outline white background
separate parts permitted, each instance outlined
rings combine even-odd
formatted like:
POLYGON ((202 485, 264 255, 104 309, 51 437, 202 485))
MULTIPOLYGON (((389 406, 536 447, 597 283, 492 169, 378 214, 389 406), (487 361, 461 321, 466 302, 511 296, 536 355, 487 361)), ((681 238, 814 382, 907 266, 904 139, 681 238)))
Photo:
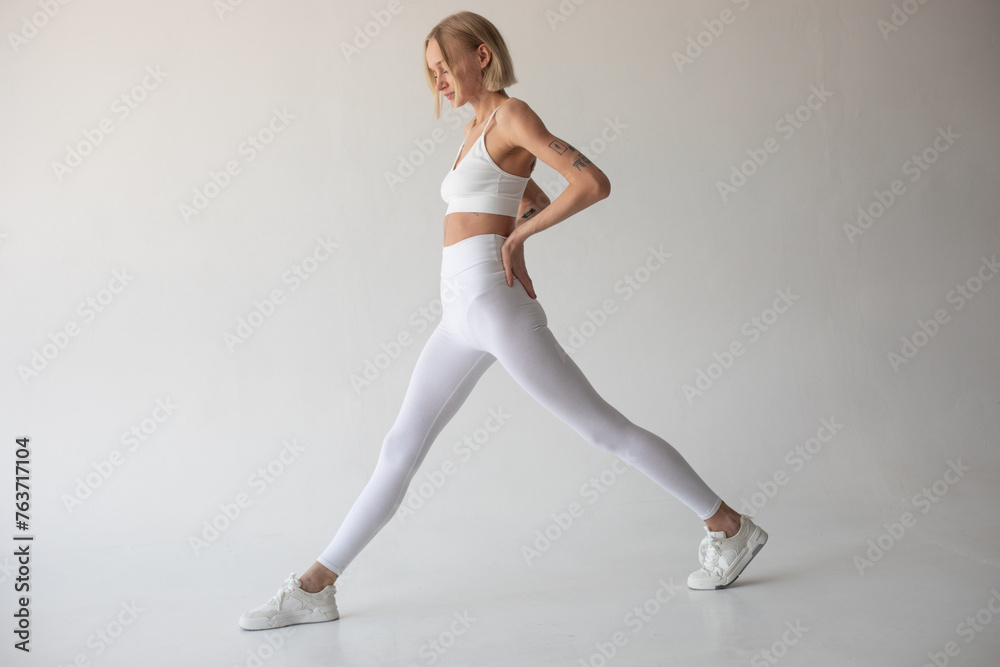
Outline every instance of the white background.
MULTIPOLYGON (((806 539, 825 520, 839 525, 842 549, 824 554, 828 565, 857 579, 853 557, 905 510, 954 460, 973 468, 919 519, 953 540, 974 529, 980 537, 958 550, 982 563, 998 564, 995 508, 1000 430, 1000 281, 983 262, 1000 254, 1000 6, 984 0, 910 2, 907 21, 887 32, 895 6, 887 2, 456 3, 404 1, 393 15, 384 3, 246 1, 228 12, 209 2, 53 2, 48 18, 38 4, 19 0, 0 7, 3 155, 0 178, 0 408, 10 504, 14 437, 31 436, 32 525, 39 595, 85 563, 167 574, 192 568, 221 574, 237 560, 252 566, 258 588, 292 568, 301 573, 325 547, 370 474, 435 316, 444 211, 438 188, 456 153, 470 108, 435 117, 423 72, 423 39, 434 24, 450 12, 469 8, 491 19, 508 41, 519 82, 506 92, 530 104, 552 133, 584 151, 612 180, 611 198, 527 240, 527 266, 550 327, 602 395, 635 422, 665 437, 735 509, 783 470, 786 482, 754 512, 771 530, 806 539), (785 457, 817 434, 824 418, 843 426, 803 467, 785 457), (238 345, 226 340, 276 288, 284 300, 238 345), (852 234, 846 229, 898 180, 904 190, 868 228, 852 234), (320 238, 339 247, 295 289, 287 273, 312 255, 320 238), (719 189, 771 137, 778 148, 731 193, 719 189), (243 492, 252 502, 200 548, 192 542, 243 492), (747 334, 777 298, 776 289, 798 298, 769 325, 747 334), (231 159, 241 168, 222 189, 209 184, 231 159), (736 341, 745 349, 727 368, 710 366, 736 341), (941 308, 947 317, 931 337, 915 333, 941 308), (651 246, 672 255, 655 271, 644 270, 651 246), (265 570, 258 549, 277 540, 284 545, 265 570), (250 135, 269 142, 250 160, 240 147, 250 135), (266 133, 276 109, 292 117, 279 133, 266 133), (904 337, 921 345, 895 368, 889 354, 903 355, 904 337), (302 449, 289 463, 275 464, 287 440, 302 449), (197 192, 212 194, 203 210, 184 218, 197 192), (700 395, 691 394, 700 370, 716 376, 700 395), (264 486, 251 476, 269 465, 280 473, 264 486), (372 381, 357 385, 368 362, 382 366, 372 381), (979 289, 960 309, 952 289, 979 289), (410 337, 393 358, 384 352, 402 333, 410 337), (789 133, 779 121, 799 111, 801 123, 789 133), (588 325, 608 298, 617 311, 588 325), (619 288, 627 275, 642 285, 630 293, 619 288), (91 318, 85 300, 105 300, 91 318), (936 160, 915 172, 913 157, 936 160)), ((537 571, 606 542, 637 550, 651 532, 693 553, 702 530, 688 510, 646 478, 630 471, 589 504, 580 487, 614 462, 540 407, 496 363, 433 446, 409 493, 450 459, 458 469, 412 516, 395 518, 344 575, 432 572, 537 571), (522 548, 574 501, 587 506, 579 528, 530 565, 522 548), (453 446, 485 425, 491 407, 511 416, 468 461, 453 446)), ((540 159, 533 177, 554 199, 566 183, 540 159)), ((83 623, 51 659, 69 661, 92 629, 83 623)), ((97 618, 110 618, 123 593, 97 606, 97 618)), ((930 631, 944 642, 953 625, 949 616, 930 631)))

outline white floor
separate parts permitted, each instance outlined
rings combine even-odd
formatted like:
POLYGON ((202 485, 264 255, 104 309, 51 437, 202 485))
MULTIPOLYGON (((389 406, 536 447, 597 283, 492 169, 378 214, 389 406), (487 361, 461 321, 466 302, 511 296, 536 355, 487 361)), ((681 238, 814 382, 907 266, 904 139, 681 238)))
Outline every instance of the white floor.
POLYGON ((206 665, 218 666, 341 665, 593 665, 923 665, 1000 666, 1000 537, 993 507, 942 510, 921 516, 897 538, 881 537, 886 553, 860 573, 858 563, 879 533, 849 525, 851 521, 803 507, 768 508, 756 518, 770 534, 769 542, 731 589, 693 592, 683 584, 695 566, 702 526, 677 504, 663 503, 662 519, 638 525, 650 508, 621 505, 581 519, 529 565, 520 550, 527 534, 516 516, 507 521, 452 526, 453 542, 443 546, 428 534, 386 526, 338 582, 339 621, 269 631, 245 632, 236 625, 242 610, 266 601, 289 572, 301 573, 328 540, 328 535, 223 540, 199 557, 185 544, 152 545, 124 550, 46 553, 39 543, 34 568, 32 651, 29 656, 5 647, 4 665, 206 665))

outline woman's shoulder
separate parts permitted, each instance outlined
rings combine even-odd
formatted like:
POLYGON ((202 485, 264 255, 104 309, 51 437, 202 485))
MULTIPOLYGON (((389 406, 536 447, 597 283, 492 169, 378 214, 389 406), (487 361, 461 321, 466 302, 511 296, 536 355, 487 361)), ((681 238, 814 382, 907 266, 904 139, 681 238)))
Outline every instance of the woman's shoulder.
POLYGON ((534 112, 527 103, 519 98, 514 97, 510 97, 501 105, 508 115, 514 114, 516 115, 528 113, 534 114, 534 112))
MULTIPOLYGON (((498 118, 503 113, 503 117, 497 119, 501 135, 504 141, 511 150, 518 148, 527 150, 524 145, 527 137, 534 136, 545 129, 540 119, 527 103, 518 98, 511 97, 501 105, 497 113, 498 118)), ((532 170, 535 165, 532 161, 532 170)))
POLYGON ((498 119, 497 120, 499 124, 509 126, 513 124, 517 124, 523 127, 533 125, 541 121, 534 110, 524 101, 519 98, 510 97, 500 107, 497 112, 498 119))

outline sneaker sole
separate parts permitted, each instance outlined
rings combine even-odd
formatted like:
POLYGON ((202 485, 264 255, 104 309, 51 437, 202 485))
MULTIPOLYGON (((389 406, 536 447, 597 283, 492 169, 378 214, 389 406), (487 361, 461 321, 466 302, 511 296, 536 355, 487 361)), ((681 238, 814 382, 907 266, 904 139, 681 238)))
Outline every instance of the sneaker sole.
POLYGON ((245 630, 254 631, 280 628, 298 624, 315 623, 333 621, 339 619, 339 612, 332 612, 334 614, 331 618, 331 612, 325 612, 317 609, 312 611, 309 615, 300 617, 293 616, 289 614, 282 618, 276 617, 271 619, 257 618, 246 620, 240 619, 239 626, 245 630))
POLYGON ((763 540, 756 545, 746 560, 739 569, 737 573, 732 580, 727 583, 710 588, 695 588, 688 585, 689 590, 717 590, 724 589, 736 582, 742 572, 767 542, 768 536, 759 526, 755 528, 755 535, 750 538, 751 540, 763 538, 763 540))

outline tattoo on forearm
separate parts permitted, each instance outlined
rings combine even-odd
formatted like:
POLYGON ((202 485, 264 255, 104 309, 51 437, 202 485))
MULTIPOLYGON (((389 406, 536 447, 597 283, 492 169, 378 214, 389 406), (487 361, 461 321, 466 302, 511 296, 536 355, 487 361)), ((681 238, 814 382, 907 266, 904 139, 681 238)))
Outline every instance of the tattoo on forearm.
POLYGON ((526 212, 522 215, 522 220, 525 220, 529 218, 536 212, 536 208, 532 208, 526 212))

